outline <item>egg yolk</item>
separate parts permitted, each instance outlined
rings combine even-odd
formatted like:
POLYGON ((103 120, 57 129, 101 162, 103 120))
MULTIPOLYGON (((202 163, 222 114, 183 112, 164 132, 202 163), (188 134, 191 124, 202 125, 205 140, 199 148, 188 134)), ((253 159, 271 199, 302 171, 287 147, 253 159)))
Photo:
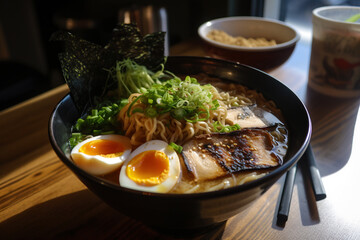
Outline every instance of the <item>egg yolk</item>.
POLYGON ((97 155, 111 157, 115 157, 121 155, 125 150, 125 146, 120 142, 110 140, 102 139, 98 139, 85 143, 78 151, 88 155, 97 155))
POLYGON ((128 164, 126 169, 126 173, 131 180, 138 184, 148 186, 153 186, 161 183, 166 180, 169 173, 169 159, 167 155, 163 152, 155 150, 150 150, 141 153, 135 156, 128 164))

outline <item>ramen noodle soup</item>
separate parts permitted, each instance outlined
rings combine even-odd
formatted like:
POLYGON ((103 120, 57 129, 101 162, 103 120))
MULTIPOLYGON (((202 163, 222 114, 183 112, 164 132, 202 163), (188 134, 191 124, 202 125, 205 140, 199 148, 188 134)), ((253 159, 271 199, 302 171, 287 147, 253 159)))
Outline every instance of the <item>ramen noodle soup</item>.
MULTIPOLYGON (((92 166, 85 170, 97 176, 124 187, 142 191, 165 193, 192 193, 219 190, 243 184, 260 178, 282 164, 287 150, 288 133, 280 111, 273 102, 265 99, 263 95, 242 85, 211 78, 204 74, 182 77, 170 83, 177 84, 175 88, 166 90, 161 100, 143 97, 148 93, 134 93, 129 96, 128 102, 117 115, 116 119, 124 131, 120 138, 115 134, 116 139, 111 140, 112 134, 102 141, 100 136, 89 142, 95 146, 100 140, 107 152, 99 152, 92 155, 91 160, 85 159, 85 152, 87 148, 79 144, 75 147, 76 153, 72 157, 76 164, 85 169, 86 161, 93 161, 92 166), (172 99, 183 90, 188 99, 177 103, 181 107, 169 113, 159 106, 167 99, 172 99), (201 101, 198 112, 190 116, 185 114, 190 112, 192 101, 201 101), (93 159, 101 155, 105 160, 93 159), (110 149, 117 148, 114 154, 110 149), (116 147, 112 142, 120 143, 116 147), (186 88, 193 89, 187 92, 186 88), (79 157, 79 151, 83 156, 79 157)), ((161 92, 163 85, 158 85, 154 92, 161 92)))
POLYGON ((246 47, 264 47, 277 45, 275 40, 269 40, 265 38, 245 38, 241 36, 238 36, 234 37, 221 30, 211 30, 207 35, 208 38, 215 41, 225 44, 233 45, 237 46, 246 47))

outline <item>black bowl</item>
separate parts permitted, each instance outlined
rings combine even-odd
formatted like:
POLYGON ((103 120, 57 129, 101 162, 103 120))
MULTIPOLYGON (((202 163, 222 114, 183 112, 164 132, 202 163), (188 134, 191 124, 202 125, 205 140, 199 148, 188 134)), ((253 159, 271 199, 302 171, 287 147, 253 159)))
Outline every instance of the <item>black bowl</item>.
POLYGON ((67 142, 70 136, 71 127, 80 116, 70 96, 65 96, 56 107, 51 116, 49 123, 49 138, 54 150, 59 157, 68 167, 89 189, 110 206, 129 216, 150 226, 171 229, 187 229, 204 227, 223 222, 242 211, 257 199, 268 189, 291 167, 298 161, 309 144, 311 133, 311 122, 307 110, 299 98, 288 88, 283 84, 269 75, 254 68, 226 61, 209 58, 193 57, 169 57, 165 68, 176 74, 192 74, 205 73, 212 76, 227 80, 235 81, 262 92, 267 99, 273 100, 282 111, 289 130, 289 142, 288 151, 284 161, 284 164, 267 175, 257 180, 238 186, 218 191, 192 194, 165 194, 141 192, 121 187, 89 174, 76 166, 70 158, 70 150, 67 142))

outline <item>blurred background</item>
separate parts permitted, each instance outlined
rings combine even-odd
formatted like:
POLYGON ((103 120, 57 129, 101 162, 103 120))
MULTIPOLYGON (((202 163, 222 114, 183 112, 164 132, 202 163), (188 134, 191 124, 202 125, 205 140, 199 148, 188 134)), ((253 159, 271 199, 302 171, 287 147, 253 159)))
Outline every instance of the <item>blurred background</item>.
POLYGON ((181 42, 198 38, 197 30, 200 25, 208 20, 230 16, 257 16, 276 19, 287 22, 297 29, 301 35, 301 41, 311 42, 311 13, 314 8, 329 5, 347 5, 360 6, 360 0, 228 0, 224 1, 212 0, 189 0, 175 1, 157 0, 121 1, 109 0, 99 1, 91 0, 87 1, 83 0, 42 1, 38 0, 0 0, 0 111, 64 83, 56 52, 49 42, 51 34, 60 29, 69 31, 85 39, 98 44, 105 45, 109 39, 113 28, 119 21, 128 21, 135 10, 142 10, 144 15, 153 19, 142 19, 144 31, 167 30, 167 44, 168 48, 181 42), (144 26, 150 21, 162 22, 161 29, 144 26))

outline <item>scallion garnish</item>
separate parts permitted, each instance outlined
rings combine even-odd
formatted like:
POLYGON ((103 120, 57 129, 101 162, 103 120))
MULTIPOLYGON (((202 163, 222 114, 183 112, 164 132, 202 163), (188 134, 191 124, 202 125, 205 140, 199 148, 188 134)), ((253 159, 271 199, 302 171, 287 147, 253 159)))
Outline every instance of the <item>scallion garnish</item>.
POLYGON ((132 106, 143 96, 141 95, 139 96, 134 100, 132 101, 127 111, 127 116, 130 117, 130 113, 132 106))
POLYGON ((184 119, 186 116, 186 110, 182 108, 174 108, 176 109, 172 110, 172 114, 171 112, 172 117, 178 120, 184 119))
POLYGON ((171 147, 177 152, 180 154, 182 151, 183 147, 174 143, 175 142, 172 142, 168 145, 171 147))
POLYGON ((236 124, 229 126, 231 125, 224 125, 222 124, 218 121, 216 121, 213 125, 213 131, 216 132, 230 132, 238 130, 239 130, 242 128, 238 125, 240 124, 236 124))
POLYGON ((146 115, 149 117, 156 117, 158 115, 156 109, 152 107, 148 107, 147 109, 146 107, 145 114, 146 115))
POLYGON ((155 73, 147 69, 145 66, 137 64, 136 62, 130 59, 125 59, 121 61, 117 61, 116 66, 110 70, 110 74, 117 80, 118 84, 118 96, 121 98, 127 98, 133 93, 140 93, 144 88, 148 88, 156 83, 160 83, 159 79, 163 74, 164 68, 162 64, 162 69, 155 73))
POLYGON ((117 133, 113 130, 117 128, 120 134, 120 129, 118 125, 118 121, 116 120, 116 116, 119 112, 128 102, 127 100, 122 100, 115 103, 111 103, 105 102, 101 104, 96 108, 91 110, 89 114, 83 118, 79 118, 74 126, 72 135, 69 141, 72 148, 78 143, 82 141, 86 136, 90 135, 94 135, 94 136, 102 134, 106 134, 117 133))
MULTIPOLYGON (((144 89, 141 102, 149 106, 147 109, 155 109, 157 114, 161 114, 170 112, 172 117, 178 120, 185 120, 189 122, 206 121, 210 116, 210 110, 216 110, 220 105, 217 100, 213 100, 212 87, 211 85, 200 85, 195 78, 188 76, 183 80, 176 77, 172 79, 165 81, 160 84, 153 84, 149 89, 144 89)), ((149 116, 157 116, 154 114, 146 114, 149 116)))

